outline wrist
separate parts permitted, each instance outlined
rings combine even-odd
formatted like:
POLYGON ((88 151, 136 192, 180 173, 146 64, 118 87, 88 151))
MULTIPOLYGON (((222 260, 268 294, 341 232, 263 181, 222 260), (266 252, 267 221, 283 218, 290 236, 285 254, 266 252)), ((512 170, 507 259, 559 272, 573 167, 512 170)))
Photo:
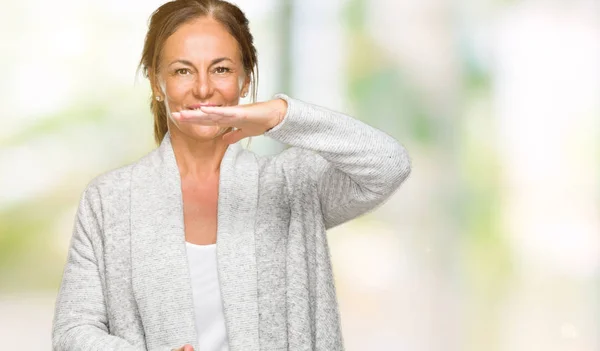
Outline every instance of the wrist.
POLYGON ((286 101, 280 98, 274 100, 275 107, 274 112, 274 117, 269 125, 268 131, 270 130, 282 122, 287 112, 288 105, 286 101))

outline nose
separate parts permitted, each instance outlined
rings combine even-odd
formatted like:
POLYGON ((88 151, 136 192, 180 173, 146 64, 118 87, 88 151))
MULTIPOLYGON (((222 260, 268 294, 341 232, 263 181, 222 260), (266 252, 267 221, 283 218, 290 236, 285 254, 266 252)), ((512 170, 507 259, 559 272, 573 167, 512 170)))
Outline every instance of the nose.
POLYGON ((199 73, 194 84, 193 92, 196 97, 200 100, 204 100, 209 97, 213 94, 214 88, 212 81, 207 73, 199 73))

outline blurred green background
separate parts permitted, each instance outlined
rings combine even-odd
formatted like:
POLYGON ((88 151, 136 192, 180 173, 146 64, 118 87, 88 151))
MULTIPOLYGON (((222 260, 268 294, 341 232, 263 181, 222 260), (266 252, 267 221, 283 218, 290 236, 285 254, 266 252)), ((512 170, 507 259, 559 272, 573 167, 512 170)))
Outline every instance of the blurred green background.
MULTIPOLYGON (((409 151, 413 169, 410 177, 387 203, 373 212, 328 232, 347 350, 484 350, 488 351, 563 350, 600 350, 600 5, 596 0, 544 1, 341 0, 319 1, 237 0, 249 18, 259 54, 259 101, 268 99, 278 92, 349 114, 396 137, 409 151)), ((65 262, 79 196, 88 182, 99 174, 137 160, 154 148, 148 82, 135 74, 149 16, 163 1, 115 1, 92 2, 23 0, 19 3, 3 1, 0 16, 0 63, 7 73, 0 80, 0 343, 1 349, 49 350, 54 302, 65 262)), ((277 153, 285 147, 266 137, 253 138, 251 149, 261 155, 277 153)))

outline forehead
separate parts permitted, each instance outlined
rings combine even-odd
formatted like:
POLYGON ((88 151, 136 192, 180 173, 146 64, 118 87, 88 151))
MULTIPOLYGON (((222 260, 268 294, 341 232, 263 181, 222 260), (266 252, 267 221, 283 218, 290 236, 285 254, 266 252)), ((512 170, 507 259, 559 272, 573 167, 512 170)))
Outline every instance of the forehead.
POLYGON ((165 42, 162 54, 167 63, 171 60, 185 58, 191 62, 206 60, 210 60, 219 57, 227 56, 233 60, 237 60, 239 56, 239 48, 236 40, 226 29, 221 23, 209 17, 203 17, 181 25, 165 42))

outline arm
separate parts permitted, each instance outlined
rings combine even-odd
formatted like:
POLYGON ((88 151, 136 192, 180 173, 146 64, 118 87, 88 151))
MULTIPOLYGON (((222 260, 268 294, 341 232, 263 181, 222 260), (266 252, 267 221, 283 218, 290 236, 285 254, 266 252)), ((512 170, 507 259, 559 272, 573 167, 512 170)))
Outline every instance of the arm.
POLYGON ((82 350, 139 350, 125 340, 109 334, 107 316, 103 288, 100 277, 94 249, 94 242, 98 243, 101 231, 101 220, 94 216, 92 196, 94 189, 89 187, 83 193, 77 212, 66 264, 63 274, 62 281, 56 302, 52 333, 52 340, 53 350, 59 351, 82 350))
POLYGON ((410 159, 404 147, 389 135, 358 120, 346 115, 290 98, 282 94, 275 95, 287 102, 287 110, 281 122, 263 134, 286 144, 314 151, 325 160, 309 166, 314 167, 317 175, 317 188, 326 229, 334 227, 369 211, 381 204, 398 189, 400 185, 410 174, 410 159))

